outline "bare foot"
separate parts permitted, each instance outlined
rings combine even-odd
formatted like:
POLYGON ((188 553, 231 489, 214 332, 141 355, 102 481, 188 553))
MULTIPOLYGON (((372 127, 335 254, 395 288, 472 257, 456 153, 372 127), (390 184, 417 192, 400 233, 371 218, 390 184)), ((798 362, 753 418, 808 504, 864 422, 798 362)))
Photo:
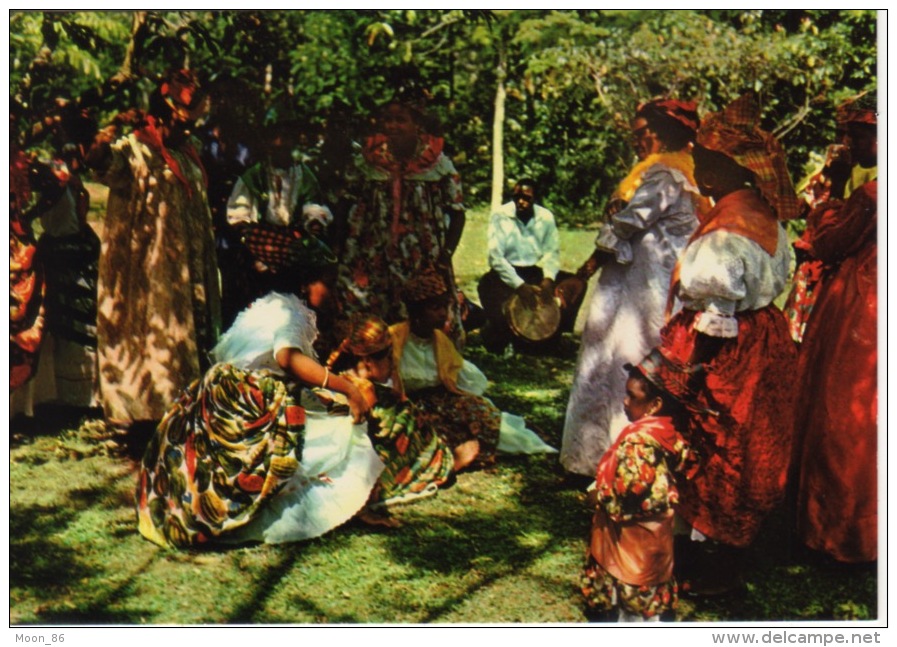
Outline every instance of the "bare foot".
POLYGON ((459 445, 453 450, 454 460, 454 470, 459 471, 470 465, 476 458, 480 451, 480 446, 478 440, 470 440, 459 445))
POLYGON ((357 518, 368 525, 392 528, 398 528, 402 525, 400 521, 387 513, 378 513, 366 508, 357 514, 357 518))

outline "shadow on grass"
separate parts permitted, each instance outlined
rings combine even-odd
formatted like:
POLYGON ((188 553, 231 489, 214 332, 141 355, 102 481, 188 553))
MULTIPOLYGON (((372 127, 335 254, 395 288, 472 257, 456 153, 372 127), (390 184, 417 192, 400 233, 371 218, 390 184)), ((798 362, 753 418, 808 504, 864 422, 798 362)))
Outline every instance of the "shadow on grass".
MULTIPOLYGON (((79 595, 84 582, 98 577, 97 567, 82 558, 79 547, 66 545, 59 537, 77 518, 86 502, 97 503, 103 499, 90 494, 78 506, 64 507, 35 506, 12 510, 10 516, 10 569, 9 574, 11 602, 23 596, 33 598, 37 603, 30 613, 18 612, 24 616, 33 614, 35 620, 22 624, 137 624, 145 614, 138 611, 118 612, 109 610, 110 605, 128 595, 135 578, 155 560, 154 554, 131 570, 129 576, 119 585, 104 589, 102 594, 85 602, 79 595)), ((11 624, 17 624, 11 615, 11 624)))
POLYGON ((88 408, 59 405, 45 404, 36 406, 34 417, 27 417, 20 414, 10 419, 10 449, 27 444, 41 437, 52 437, 59 436, 62 431, 78 429, 85 421, 100 420, 103 416, 102 410, 98 408, 88 408))

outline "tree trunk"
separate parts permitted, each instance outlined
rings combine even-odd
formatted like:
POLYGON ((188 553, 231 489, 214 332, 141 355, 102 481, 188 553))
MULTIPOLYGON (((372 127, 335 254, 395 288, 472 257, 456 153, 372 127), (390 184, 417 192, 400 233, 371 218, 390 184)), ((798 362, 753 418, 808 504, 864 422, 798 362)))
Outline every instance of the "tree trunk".
POLYGON ((143 50, 144 42, 148 35, 148 30, 146 25, 147 11, 134 11, 132 17, 132 22, 131 37, 126 52, 125 57, 116 76, 123 81, 131 79, 138 75, 137 71, 140 66, 140 61, 143 50))
POLYGON ((504 81, 506 77, 506 61, 503 51, 500 56, 497 78, 497 84, 494 103, 493 140, 493 159, 491 205, 492 212, 496 211, 501 204, 503 198, 504 176, 503 133, 505 114, 506 91, 504 81))

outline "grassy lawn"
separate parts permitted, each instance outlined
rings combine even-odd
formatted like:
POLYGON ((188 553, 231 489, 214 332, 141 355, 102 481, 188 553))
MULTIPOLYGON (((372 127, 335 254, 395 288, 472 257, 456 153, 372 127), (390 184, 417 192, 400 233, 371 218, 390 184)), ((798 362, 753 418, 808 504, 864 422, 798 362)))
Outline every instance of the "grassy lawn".
MULTIPOLYGON (((101 421, 44 415, 34 425, 14 420, 10 444, 10 582, 10 624, 213 624, 524 623, 584 623, 576 580, 586 549, 590 518, 579 492, 562 487, 556 456, 503 457, 494 468, 460 475, 456 483, 436 497, 399 510, 401 529, 377 530, 352 522, 318 539, 296 544, 180 552, 162 550, 137 534, 132 499, 136 463, 117 455, 101 421)), ((855 620, 879 618, 876 573, 807 563, 789 555, 786 518, 777 512, 750 554, 746 593, 714 601, 682 599, 678 618, 694 622, 855 620)), ((522 415, 549 442, 558 447, 579 337, 568 335, 553 356, 502 358, 487 354, 473 334, 466 354, 494 381, 488 395, 502 408, 522 415)), ((473 212, 455 259, 460 285, 474 298, 476 278, 485 271, 485 212, 473 212)), ((561 234, 565 269, 575 269, 591 250, 593 231, 566 231, 561 234)))

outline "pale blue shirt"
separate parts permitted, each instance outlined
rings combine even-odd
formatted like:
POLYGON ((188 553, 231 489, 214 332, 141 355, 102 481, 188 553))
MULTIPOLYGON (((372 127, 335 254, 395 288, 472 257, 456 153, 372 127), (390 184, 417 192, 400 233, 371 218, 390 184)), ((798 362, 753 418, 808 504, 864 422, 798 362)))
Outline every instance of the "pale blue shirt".
POLYGON ((559 240, 558 231, 554 216, 549 210, 539 205, 534 205, 534 215, 526 225, 516 215, 516 204, 512 201, 501 206, 491 218, 488 233, 488 259, 490 268, 496 271, 504 283, 515 289, 524 283, 513 267, 540 266, 545 277, 555 280, 560 267, 559 240))

